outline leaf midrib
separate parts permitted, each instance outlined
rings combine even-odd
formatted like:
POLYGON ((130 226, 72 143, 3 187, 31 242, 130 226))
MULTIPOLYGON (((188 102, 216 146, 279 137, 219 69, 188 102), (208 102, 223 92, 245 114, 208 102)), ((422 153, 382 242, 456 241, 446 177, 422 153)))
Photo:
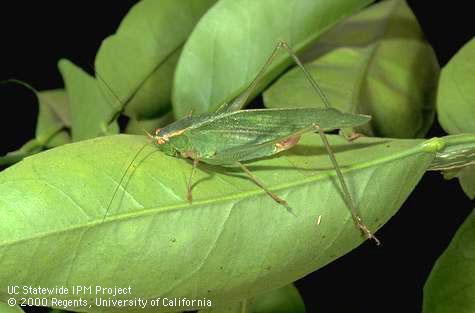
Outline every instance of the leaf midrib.
MULTIPOLYGON (((11 241, 6 241, 0 244, 0 248, 17 244, 27 241, 56 235, 71 231, 79 230, 85 228, 91 228, 95 226, 105 225, 113 222, 132 219, 154 214, 166 213, 179 210, 184 207, 197 208, 210 203, 225 202, 230 200, 234 200, 251 197, 260 194, 265 193, 265 191, 256 188, 254 190, 226 196, 222 196, 217 198, 196 201, 191 205, 187 202, 174 205, 170 205, 163 207, 155 207, 142 209, 127 213, 118 214, 106 219, 105 221, 101 218, 80 225, 58 230, 36 234, 32 236, 11 241)), ((386 163, 406 157, 420 152, 425 153, 433 153, 435 157, 435 152, 425 151, 422 144, 425 140, 421 139, 420 143, 400 153, 394 154, 367 162, 363 162, 359 165, 351 165, 341 170, 344 173, 359 170, 386 163)), ((273 191, 288 189, 317 181, 322 179, 336 176, 336 172, 327 170, 325 172, 318 174, 286 184, 282 184, 277 187, 272 188, 273 191)), ((44 180, 42 177, 40 180, 44 180)))

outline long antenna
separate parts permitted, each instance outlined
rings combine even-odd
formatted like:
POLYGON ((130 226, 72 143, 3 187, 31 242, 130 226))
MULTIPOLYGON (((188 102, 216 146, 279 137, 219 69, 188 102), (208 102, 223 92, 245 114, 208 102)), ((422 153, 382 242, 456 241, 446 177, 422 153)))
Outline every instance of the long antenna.
POLYGON ((113 200, 114 200, 120 186, 121 186, 124 179, 127 173, 131 167, 134 163, 134 162, 139 155, 147 146, 151 144, 150 142, 145 144, 135 153, 135 154, 132 160, 127 167, 118 184, 115 189, 113 194, 109 202, 104 216, 102 220, 102 222, 104 222, 110 210, 113 200))
MULTIPOLYGON (((118 190, 122 184, 123 181, 129 170, 132 166, 140 154, 147 146, 151 144, 150 142, 145 144, 135 153, 135 154, 125 171, 122 175, 107 206, 106 211, 104 215, 101 223, 103 223, 105 220, 110 210, 112 203, 113 202, 118 191, 118 190)), ((123 102, 119 97, 95 69, 95 67, 93 67, 96 78, 104 84, 112 96, 116 99, 119 104, 120 108, 121 106, 122 108, 123 102)))

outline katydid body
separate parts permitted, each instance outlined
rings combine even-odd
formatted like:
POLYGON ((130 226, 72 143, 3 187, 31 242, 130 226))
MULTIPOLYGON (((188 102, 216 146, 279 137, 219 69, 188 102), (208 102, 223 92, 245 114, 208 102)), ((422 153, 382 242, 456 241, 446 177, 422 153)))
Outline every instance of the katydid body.
MULTIPOLYGON (((220 166, 238 166, 245 172, 247 176, 276 201, 289 209, 288 203, 268 189, 242 162, 270 156, 291 148, 298 143, 301 135, 308 132, 318 132, 334 167, 341 186, 345 201, 349 208, 355 224, 366 237, 372 239, 379 243, 362 221, 350 193, 324 132, 344 128, 349 128, 359 126, 368 122, 371 118, 365 115, 344 113, 331 107, 325 95, 318 85, 286 43, 280 42, 250 85, 242 94, 229 104, 225 103, 214 113, 207 113, 183 118, 163 128, 155 130, 153 134, 147 133, 157 147, 166 154, 171 156, 192 159, 193 165, 188 184, 188 201, 192 201, 192 190, 193 174, 199 162, 220 166), (246 102, 277 54, 279 48, 285 48, 301 69, 311 85, 325 104, 325 108, 256 109, 252 110, 240 110, 246 102)), ((126 173, 124 173, 106 210, 105 219, 113 199, 126 173)), ((135 154, 134 160, 140 152, 143 148, 135 154)))
POLYGON ((364 115, 347 114, 331 108, 296 108, 294 109, 267 109, 243 110, 231 112, 204 114, 193 117, 187 117, 156 131, 152 137, 158 148, 168 155, 194 159, 213 165, 236 165, 236 161, 242 162, 273 155, 296 144, 298 140, 292 141, 290 146, 286 140, 290 137, 300 135, 305 132, 316 131, 316 127, 320 127, 324 131, 328 131, 348 127, 355 127, 367 123, 371 117, 364 115))

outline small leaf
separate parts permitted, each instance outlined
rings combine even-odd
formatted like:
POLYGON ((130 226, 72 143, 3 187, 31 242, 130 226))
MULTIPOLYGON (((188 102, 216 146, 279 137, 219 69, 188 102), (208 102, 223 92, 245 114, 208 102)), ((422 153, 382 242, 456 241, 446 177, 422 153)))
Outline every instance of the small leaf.
MULTIPOLYGON (((357 129, 357 131, 373 136, 404 138, 423 137, 431 126, 434 117, 435 97, 439 68, 434 51, 424 38, 417 20, 405 1, 393 0, 378 3, 373 5, 338 25, 320 38, 312 51, 308 53, 313 61, 306 66, 323 90, 332 105, 345 112, 369 114, 373 117, 371 123, 357 129)), ((273 108, 323 106, 322 101, 297 66, 281 78, 264 93, 265 106, 273 108)))
POLYGON ((71 138, 69 133, 68 132, 64 130, 59 132, 54 135, 45 143, 44 147, 47 148, 51 148, 66 144, 71 142, 71 138))
POLYGON ((475 213, 473 210, 455 235, 447 249, 439 258, 435 264, 424 287, 423 309, 423 313, 471 313, 475 312, 475 213))
MULTIPOLYGON (((221 0, 205 14, 191 35, 184 48, 176 69, 173 93, 173 109, 176 117, 183 117, 191 111, 198 113, 214 111, 225 102, 229 102, 243 92, 255 77, 279 41, 283 40, 290 44, 294 51, 302 51, 318 38, 321 33, 340 20, 371 2, 371 0, 289 0, 221 0)), ((282 51, 272 64, 253 95, 257 94, 292 62, 286 51, 282 51)))
POLYGON ((1 166, 10 165, 20 161, 24 158, 39 152, 43 150, 43 145, 36 139, 31 139, 23 145, 20 149, 10 152, 9 152, 5 155, 0 157, 0 164, 1 166))
POLYGON ((81 69, 68 60, 63 59, 58 62, 59 68, 64 79, 70 105, 71 123, 72 140, 77 141, 109 134, 115 134, 119 132, 118 124, 114 119, 121 109, 117 104, 110 103, 103 98, 96 80, 81 69))
POLYGON ((45 144, 54 136, 63 129, 71 126, 71 121, 69 109, 69 103, 66 92, 62 89, 52 90, 42 91, 37 94, 39 101, 39 113, 36 131, 36 137, 40 143, 41 142, 45 144))
POLYGON ((182 46, 198 20, 216 0, 183 1, 169 0, 144 0, 136 4, 122 21, 116 33, 104 40, 97 54, 95 64, 97 72, 109 87, 101 85, 105 90, 104 94, 109 96, 109 101, 116 103, 119 97, 122 104, 126 104, 125 113, 130 117, 137 120, 156 118, 169 110, 171 102, 170 97, 173 74, 182 46))
POLYGON ((270 291, 255 298, 251 306, 251 313, 305 313, 305 306, 303 301, 296 287, 292 284, 270 291))
POLYGON ((462 47, 443 69, 441 73, 439 89, 438 88, 437 103, 438 117, 441 125, 448 133, 453 134, 470 132, 475 133, 475 91, 473 87, 475 83, 475 38, 462 47))
MULTIPOLYGON (((116 197, 111 201, 115 189, 132 157, 147 142, 145 137, 125 135, 101 137, 62 146, 32 156, 0 173, 0 253, 2 260, 0 271, 0 299, 4 300, 12 296, 6 293, 8 284, 52 286, 90 285, 111 286, 129 286, 133 281, 133 297, 151 298, 166 297, 208 298, 215 304, 257 296, 273 287, 288 284, 329 263, 362 243, 364 239, 354 225, 341 194, 331 163, 317 134, 306 134, 297 146, 275 157, 248 163, 249 168, 268 188, 287 200, 294 214, 279 205, 237 169, 200 164, 194 176, 193 205, 186 200, 186 183, 191 171, 191 164, 185 160, 166 156, 151 145, 146 146, 127 173, 116 197), (111 208, 105 220, 104 215, 110 202, 111 208)), ((376 231, 396 212, 434 159, 437 152, 446 149, 448 138, 440 138, 426 141, 361 138, 351 144, 339 136, 328 136, 363 218, 371 230, 376 231)), ((64 298, 93 300, 94 296, 67 294, 64 298)), ((88 311, 99 312, 104 308, 92 306, 88 311)))
POLYGON ((461 186, 467 196, 471 199, 475 199, 475 165, 472 165, 461 169, 457 176, 459 178, 461 186))
POLYGON ((70 125, 69 121, 68 102, 64 90, 50 90, 38 92, 35 88, 24 82, 15 80, 12 80, 7 82, 17 83, 27 88, 35 94, 38 100, 39 111, 36 128, 35 137, 26 143, 18 150, 10 152, 5 155, 0 157, 0 165, 10 165, 19 161, 25 157, 39 152, 46 148, 70 142, 69 134, 63 130, 70 125))
POLYGON ((459 167, 452 169, 445 170, 442 172, 445 179, 449 180, 454 178, 458 178, 462 189, 469 198, 473 200, 475 197, 475 162, 473 162, 474 165, 470 165, 462 167, 459 167))

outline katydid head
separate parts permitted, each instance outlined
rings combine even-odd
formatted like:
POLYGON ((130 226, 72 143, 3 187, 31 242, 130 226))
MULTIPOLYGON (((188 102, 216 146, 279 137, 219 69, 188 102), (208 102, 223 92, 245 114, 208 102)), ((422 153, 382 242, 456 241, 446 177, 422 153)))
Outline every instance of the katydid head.
POLYGON ((157 128, 155 131, 155 135, 154 138, 158 145, 161 145, 165 143, 169 140, 168 137, 168 136, 163 135, 162 137, 161 132, 161 128, 157 128))
POLYGON ((163 136, 160 134, 161 128, 157 128, 154 133, 154 135, 150 134, 148 131, 144 130, 144 131, 151 140, 158 145, 161 145, 165 143, 169 140, 167 136, 163 136))

